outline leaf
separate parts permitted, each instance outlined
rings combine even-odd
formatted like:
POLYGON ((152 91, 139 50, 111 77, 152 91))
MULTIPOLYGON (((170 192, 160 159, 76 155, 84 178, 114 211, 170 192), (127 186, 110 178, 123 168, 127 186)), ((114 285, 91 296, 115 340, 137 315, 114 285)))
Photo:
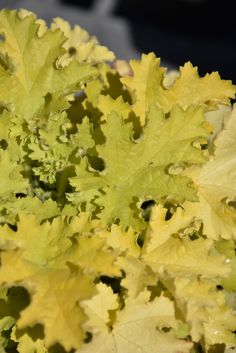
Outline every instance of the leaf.
POLYGON ((17 225, 17 231, 13 231, 7 225, 0 227, 0 247, 4 250, 1 254, 0 283, 7 287, 22 286, 26 288, 30 295, 30 303, 20 314, 20 318, 17 322, 17 327, 20 329, 40 323, 44 326, 45 342, 46 348, 58 342, 64 346, 66 350, 80 347, 85 335, 81 326, 87 317, 80 306, 80 301, 90 297, 97 291, 93 282, 96 274, 113 275, 119 275, 119 268, 113 264, 115 260, 115 254, 110 253, 103 238, 92 236, 94 232, 99 230, 97 221, 89 221, 89 215, 81 214, 80 218, 76 217, 68 223, 62 218, 55 218, 52 223, 46 222, 40 224, 34 215, 26 215, 22 214, 17 225))
POLYGON ((46 123, 38 129, 38 135, 34 134, 30 139, 28 146, 31 152, 28 156, 33 160, 38 162, 33 169, 35 175, 39 176, 40 181, 51 184, 56 182, 59 177, 58 185, 59 193, 64 193, 68 175, 73 174, 74 165, 79 163, 82 155, 86 154, 87 150, 95 145, 90 132, 91 127, 88 119, 84 118, 81 124, 76 124, 77 131, 74 134, 70 133, 70 129, 72 126, 65 112, 52 114, 51 113, 46 123), (62 181, 64 184, 59 185, 62 181))
POLYGON ((157 275, 147 266, 145 262, 137 258, 130 256, 121 256, 117 258, 116 264, 120 267, 126 276, 121 280, 121 286, 127 290, 126 296, 133 299, 137 297, 139 293, 146 289, 148 286, 152 286, 156 285, 157 279, 157 275))
POLYGON ((120 96, 116 99, 114 99, 108 95, 102 95, 99 97, 99 101, 97 106, 99 109, 103 114, 101 118, 103 120, 107 120, 108 117, 110 113, 115 112, 119 112, 119 114, 124 118, 122 119, 127 119, 131 111, 131 109, 130 105, 126 102, 125 103, 122 96, 120 96))
MULTIPOLYGON (((174 108, 168 120, 154 105, 148 115, 148 121, 139 140, 132 140, 132 127, 130 123, 125 124, 117 113, 112 113, 106 123, 101 127, 106 139, 105 144, 96 147, 100 158, 104 161, 105 168, 101 172, 89 169, 85 162, 81 163, 76 169, 77 176, 70 179, 70 183, 75 189, 77 193, 69 199, 76 203, 88 202, 92 201, 100 207, 99 218, 106 223, 111 224, 115 219, 119 219, 122 227, 132 226, 136 229, 144 226, 143 220, 133 213, 138 200, 157 200, 163 197, 170 196, 178 200, 188 199, 195 200, 195 191, 190 184, 190 179, 182 176, 168 173, 168 168, 172 165, 179 165, 183 166, 194 163, 204 163, 205 159, 201 151, 193 146, 193 142, 202 137, 206 137, 207 133, 203 126, 204 120, 202 109, 192 107, 185 111, 178 107, 174 108)), ((136 214, 141 211, 136 208, 136 214)))
POLYGON ((150 53, 147 55, 143 54, 141 60, 131 60, 130 64, 134 76, 121 78, 122 83, 127 87, 132 97, 132 108, 136 115, 140 117, 141 124, 144 125, 146 120, 146 114, 149 109, 150 105, 155 104, 165 112, 169 112, 177 104, 185 109, 191 105, 203 105, 209 108, 214 107, 219 103, 225 104, 229 104, 229 98, 235 98, 236 88, 230 81, 221 80, 219 75, 216 71, 201 78, 198 75, 197 68, 192 66, 190 62, 186 63, 183 67, 180 67, 180 77, 176 79, 172 86, 167 89, 163 85, 166 69, 160 66, 160 59, 156 57, 154 53, 150 53))
POLYGON ((228 120, 224 129, 215 141, 215 151, 214 155, 208 163, 200 170, 195 171, 192 173, 196 185, 198 189, 199 202, 194 204, 186 202, 185 207, 187 213, 196 216, 203 224, 203 229, 204 233, 208 238, 215 239, 236 239, 236 213, 234 205, 236 197, 236 180, 235 167, 236 169, 235 156, 236 146, 235 142, 236 132, 235 128, 236 116, 236 109, 234 108, 228 120))
POLYGON ((164 243, 173 235, 178 234, 179 236, 182 232, 183 235, 193 233, 197 228, 194 222, 194 217, 186 213, 182 208, 178 207, 170 219, 171 220, 166 220, 167 212, 169 210, 161 205, 157 205, 152 208, 151 216, 148 229, 145 236, 145 240, 143 248, 146 252, 150 252, 164 243))
POLYGON ((120 253, 121 253, 133 256, 134 257, 138 257, 140 254, 141 249, 140 248, 138 244, 138 234, 131 228, 130 228, 126 231, 122 231, 122 230, 118 225, 114 224, 112 224, 111 229, 110 231, 101 233, 103 234, 100 235, 105 238, 107 245, 120 253))
POLYGON ((27 180, 24 179, 21 173, 23 168, 14 161, 12 161, 7 150, 0 150, 0 168, 1 172, 0 179, 0 203, 5 202, 12 199, 16 193, 26 193, 27 188, 28 184, 27 180))
POLYGON ((202 275, 206 278, 226 277, 230 273, 230 268, 229 264, 224 262, 226 258, 222 255, 211 255, 211 251, 213 248, 214 244, 212 240, 208 239, 199 238, 193 241, 186 237, 182 239, 173 236, 167 240, 167 241, 151 251, 143 254, 143 259, 152 269, 156 273, 162 273, 165 269, 169 273, 190 278, 194 276, 202 275), (201 262, 199 262, 199 258, 201 258, 201 262))
POLYGON ((193 341, 199 341, 203 335, 205 337, 207 346, 224 343, 228 345, 235 345, 236 341, 235 336, 232 332, 234 329, 236 322, 236 318, 235 314, 231 308, 226 305, 224 292, 220 291, 217 291, 215 283, 202 278, 194 280, 179 278, 175 278, 174 283, 174 295, 179 307, 184 314, 186 322, 190 324, 190 331, 193 341))
POLYGON ((111 288, 102 283, 98 283, 96 286, 98 293, 90 300, 85 300, 81 302, 81 305, 89 319, 87 320, 85 325, 87 328, 91 328, 93 332, 104 332, 108 333, 109 329, 108 325, 111 320, 109 312, 113 310, 117 310, 119 307, 118 298, 117 294, 113 293, 111 288))
POLYGON ((84 333, 81 327, 86 317, 78 302, 83 299, 89 298, 94 293, 94 289, 92 283, 91 278, 87 275, 77 272, 72 272, 68 269, 54 271, 46 270, 35 276, 34 285, 37 289, 32 299, 31 303, 21 314, 21 316, 17 323, 18 327, 22 328, 30 325, 31 326, 39 322, 43 324, 45 329, 45 345, 48 347, 58 342, 60 342, 68 351, 73 348, 79 348, 84 338, 84 333))
POLYGON ((177 276, 190 278, 197 276, 204 276, 204 278, 213 278, 226 277, 230 272, 230 265, 225 256, 215 251, 215 245, 213 240, 200 237, 199 234, 196 238, 190 239, 191 232, 189 232, 193 224, 193 217, 189 216, 183 211, 178 211, 167 221, 163 219, 163 212, 167 212, 158 206, 154 209, 147 234, 142 251, 142 257, 145 263, 149 265, 155 273, 163 274, 166 271, 173 276, 177 276), (162 217, 161 224, 159 219, 160 215, 162 217), (166 233, 162 233, 166 227, 166 233), (199 262, 199 257, 202 260, 199 262), (149 240, 151 245, 149 247, 149 240))
POLYGON ((104 46, 101 46, 95 36, 90 36, 87 31, 83 29, 77 24, 73 29, 68 22, 60 18, 55 18, 51 26, 52 30, 60 29, 68 39, 63 46, 67 52, 63 56, 58 59, 58 64, 62 66, 66 66, 75 58, 78 62, 83 63, 83 62, 95 64, 105 61, 114 61, 115 57, 114 53, 104 46))
POLYGON ((168 298, 162 297, 157 298, 150 303, 148 290, 140 293, 136 301, 128 300, 126 302, 125 308, 117 314, 117 318, 112 330, 109 334, 105 334, 105 333, 94 335, 91 343, 82 347, 78 353, 88 353, 94 350, 99 353, 108 353, 112 352, 117 353, 131 353, 135 352, 140 353, 148 352, 153 353, 158 351, 160 353, 174 353, 178 351, 185 353, 190 352, 193 343, 176 339, 171 331, 171 328, 176 326, 176 320, 174 314, 174 308, 173 304, 168 298), (165 332, 161 330, 165 328, 170 328, 170 332, 165 332))
POLYGON ((15 224, 17 215, 25 213, 26 214, 34 214, 38 222, 40 223, 43 221, 60 215, 60 210, 56 202, 51 199, 48 199, 43 202, 36 197, 26 197, 18 198, 13 202, 5 205, 5 211, 7 211, 7 216, 5 216, 8 223, 15 224))
MULTIPOLYGON (((22 353, 48 353, 48 351, 45 346, 44 341, 42 338, 37 338, 39 337, 33 339, 28 332, 23 332, 23 333, 16 329, 16 326, 14 326, 11 335, 11 339, 16 342, 18 343, 17 346, 17 352, 22 353)), ((36 331, 34 326, 33 331, 36 331)))
POLYGON ((49 94, 60 92, 60 95, 71 93, 74 89, 78 88, 80 84, 96 74, 96 69, 86 64, 80 64, 75 61, 65 69, 59 69, 55 66, 55 62, 63 51, 62 47, 66 39, 60 30, 54 31, 48 30, 39 38, 38 33, 39 26, 35 21, 34 16, 20 17, 17 11, 2 10, 0 13, 0 31, 5 39, 1 41, 0 52, 7 53, 10 57, 14 68, 10 71, 0 65, 0 99, 2 104, 14 106, 15 112, 23 115, 26 120, 30 120, 37 111, 45 102, 44 97, 49 94))

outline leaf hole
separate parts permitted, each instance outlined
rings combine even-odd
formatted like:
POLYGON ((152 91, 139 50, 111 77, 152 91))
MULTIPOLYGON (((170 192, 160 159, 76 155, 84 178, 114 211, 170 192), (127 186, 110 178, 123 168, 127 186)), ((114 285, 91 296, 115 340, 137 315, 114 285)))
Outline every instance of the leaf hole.
POLYGON ((96 156, 88 155, 87 157, 90 165, 93 169, 100 172, 104 170, 105 168, 105 164, 103 160, 103 159, 100 158, 96 156))
POLYGON ((15 197, 16 195, 16 198, 23 198, 27 197, 27 195, 23 193, 16 193, 15 197))
POLYGON ((207 150, 208 148, 208 144, 207 143, 205 144, 201 144, 201 150, 207 150))
POLYGON ((114 293, 120 293, 121 288, 120 283, 122 278, 120 277, 115 278, 104 275, 103 275, 100 277, 100 281, 105 284, 111 287, 114 293))
POLYGON ((84 339, 84 343, 87 344, 91 342, 93 337, 92 333, 87 331, 86 331, 85 335, 86 333, 86 337, 84 339))
POLYGON ((229 207, 236 209, 236 201, 232 200, 233 201, 229 201, 228 204, 229 207))
POLYGON ((199 236, 197 232, 192 233, 194 234, 189 235, 189 238, 193 241, 199 239, 199 236))
POLYGON ((16 224, 12 225, 14 224, 8 224, 8 227, 15 232, 17 231, 17 225, 16 224))
POLYGON ((172 113, 168 112, 165 114, 165 118, 166 120, 170 118, 171 114, 172 113))
POLYGON ((171 219, 173 215, 173 213, 169 210, 171 209, 168 209, 165 216, 165 221, 167 221, 171 219))
POLYGON ((225 351, 225 344, 215 344, 213 345, 212 345, 208 351, 208 353, 224 353, 225 351))
POLYGON ((0 141, 0 148, 3 148, 1 149, 6 150, 8 146, 8 144, 6 140, 4 139, 0 141))
POLYGON ((143 217, 145 221, 149 221, 152 207, 155 205, 155 201, 153 200, 148 200, 144 201, 141 205, 142 213, 142 217, 143 217))
POLYGON ((148 200, 144 201, 141 205, 141 208, 144 210, 154 205, 155 203, 155 201, 153 200, 148 200))
POLYGON ((171 328, 169 327, 163 327, 162 326, 161 331, 166 332, 164 333, 170 332, 171 328))
POLYGON ((51 93, 47 93, 44 97, 45 101, 45 104, 49 104, 52 100, 52 94, 51 93))
POLYGON ((142 248, 144 243, 144 238, 143 234, 140 234, 137 239, 138 240, 136 240, 139 247, 142 248))
POLYGON ((70 56, 74 56, 75 55, 77 51, 75 47, 71 47, 68 49, 68 53, 70 56))
POLYGON ((0 33, 0 42, 4 42, 6 39, 5 35, 2 33, 0 33))

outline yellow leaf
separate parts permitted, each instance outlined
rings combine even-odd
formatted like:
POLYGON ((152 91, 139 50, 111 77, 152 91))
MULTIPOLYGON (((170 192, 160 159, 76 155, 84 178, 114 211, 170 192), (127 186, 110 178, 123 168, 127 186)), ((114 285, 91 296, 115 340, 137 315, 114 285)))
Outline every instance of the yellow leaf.
POLYGON ((144 125, 146 118, 146 114, 150 106, 158 101, 160 101, 159 105, 161 106, 165 104, 163 100, 165 100, 163 93, 164 90, 162 86, 162 82, 163 76, 167 69, 160 67, 160 59, 156 58, 154 52, 147 55, 143 54, 141 61, 135 60, 131 60, 130 65, 133 72, 133 76, 129 77, 125 77, 121 78, 121 82, 125 84, 131 93, 133 100, 133 104, 132 108, 136 115, 140 117, 141 124, 144 125))
POLYGON ((188 277, 188 278, 202 275, 206 278, 223 277, 228 275, 230 271, 230 267, 228 263, 225 263, 225 256, 217 255, 212 255, 211 251, 213 247, 213 241, 209 239, 199 238, 193 241, 188 237, 180 238, 177 236, 173 236, 151 251, 143 253, 143 259, 152 269, 156 273, 163 274, 165 270, 169 273, 178 276, 188 277), (198 261, 200 257, 201 261, 198 261))
POLYGON ((94 294, 95 290, 93 282, 89 276, 69 269, 62 270, 46 270, 34 276, 34 280, 32 284, 34 285, 34 293, 29 306, 21 312, 20 318, 17 322, 17 327, 22 328, 40 323, 44 325, 45 341, 46 348, 58 342, 64 346, 67 351, 73 348, 79 348, 83 341, 85 335, 81 327, 86 318, 86 316, 79 304, 79 301, 90 297, 94 294))
POLYGON ((47 221, 41 224, 34 215, 20 215, 16 231, 11 230, 8 226, 0 226, 0 245, 2 250, 1 255, 0 284, 8 288, 16 286, 23 286, 28 290, 31 300, 29 304, 20 314, 20 319, 16 321, 17 327, 21 329, 38 324, 42 324, 44 328, 45 344, 48 347, 58 342, 67 350, 80 347, 85 335, 81 325, 86 320, 86 315, 80 305, 80 301, 90 298, 96 291, 96 287, 94 283, 95 276, 100 274, 116 276, 120 275, 120 268, 114 264, 116 257, 115 251, 111 252, 105 238, 98 235, 105 230, 97 220, 90 221, 90 215, 81 213, 81 217, 75 217, 69 221, 62 217, 55 218, 51 223, 47 221))
POLYGON ((95 333, 100 332, 107 332, 110 330, 108 325, 111 319, 109 313, 111 310, 115 310, 119 308, 118 295, 114 294, 111 288, 102 283, 95 285, 98 292, 92 299, 88 300, 81 301, 81 306, 89 319, 86 322, 85 327, 93 330, 91 331, 95 333))
POLYGON ((103 120, 107 120, 110 113, 114 111, 119 113, 123 118, 123 119, 127 119, 131 111, 131 108, 129 104, 123 100, 122 96, 120 96, 116 99, 114 99, 108 95, 101 95, 99 98, 98 104, 97 106, 98 108, 103 114, 101 118, 103 120))
POLYGON ((203 229, 204 233, 208 238, 215 239, 236 239, 236 211, 235 207, 236 193, 236 162, 235 157, 236 149, 236 145, 235 141, 236 137, 236 108, 235 106, 227 121, 225 128, 219 135, 215 142, 215 154, 207 164, 202 168, 195 169, 190 172, 198 191, 199 202, 193 203, 186 202, 184 205, 187 213, 196 217, 203 223, 203 229))
POLYGON ((179 77, 175 76, 172 82, 166 78, 166 69, 160 66, 160 59, 156 57, 153 52, 147 55, 143 54, 141 61, 131 60, 130 65, 133 71, 133 77, 122 77, 121 80, 131 93, 132 99, 132 108, 136 115, 140 117, 141 124, 144 125, 146 120, 146 114, 151 104, 156 104, 159 108, 165 112, 169 112, 175 105, 179 105, 185 109, 192 105, 202 105, 209 110, 216 107, 218 103, 225 104, 229 104, 229 98, 235 98, 236 86, 232 85, 231 81, 221 80, 219 75, 216 71, 201 78, 198 74, 197 68, 192 66, 190 62, 186 63, 183 67, 180 67, 180 73, 179 77))
POLYGON ((172 235, 179 234, 183 233, 183 235, 194 231, 196 228, 193 223, 194 221, 194 217, 187 213, 179 206, 172 216, 170 220, 166 220, 166 215, 168 210, 161 205, 157 205, 152 208, 151 216, 149 224, 149 228, 147 230, 145 238, 145 242, 143 248, 145 251, 149 252, 156 248, 169 239, 172 235))
POLYGON ((138 257, 140 254, 141 249, 137 243, 138 234, 131 228, 130 227, 127 231, 123 231, 118 225, 114 224, 113 224, 110 231, 106 232, 101 232, 101 236, 107 239, 106 240, 107 245, 120 252, 136 257, 138 257))
POLYGON ((74 58, 81 63, 86 62, 93 63, 99 63, 105 61, 114 61, 115 57, 114 53, 104 46, 100 45, 97 39, 93 36, 91 37, 86 30, 82 29, 78 24, 73 28, 71 28, 70 24, 66 21, 60 18, 55 18, 51 26, 52 30, 60 29, 65 35, 68 39, 63 46, 67 51, 67 53, 60 57, 57 62, 59 66, 63 67, 68 65, 74 58))
POLYGON ((126 300, 125 307, 117 314, 117 318, 110 333, 103 332, 93 336, 92 341, 87 345, 82 346, 78 353, 88 353, 95 351, 98 353, 147 353, 174 353, 178 352, 189 353, 193 344, 184 340, 176 339, 170 328, 176 327, 177 322, 175 318, 174 306, 170 299, 162 296, 149 302, 150 293, 145 291, 140 293, 136 300, 126 300), (165 332, 161 329, 169 329, 171 332, 165 332))
POLYGON ((42 338, 33 339, 27 332, 21 335, 17 334, 16 326, 14 326, 11 333, 11 340, 12 340, 18 343, 17 348, 18 353, 48 353, 48 351, 45 346, 44 341, 42 338))
POLYGON ((118 257, 116 263, 125 273, 125 277, 121 281, 121 286, 127 290, 127 297, 132 298, 136 298, 139 293, 144 290, 148 286, 152 286, 156 285, 157 279, 157 275, 148 267, 147 267, 145 263, 138 258, 127 256, 122 256, 118 257))
POLYGON ((174 279, 174 294, 179 307, 182 313, 184 313, 186 322, 190 325, 190 333, 193 341, 199 341, 203 335, 206 341, 206 345, 210 346, 218 343, 235 344, 236 342, 235 336, 232 332, 236 324, 236 317, 233 309, 228 306, 227 307, 225 295, 222 291, 218 291, 214 281, 210 281, 203 278, 194 280, 178 277, 174 279))
POLYGON ((12 110, 21 115, 27 120, 31 119, 36 112, 45 104, 45 95, 60 92, 61 97, 66 91, 66 94, 72 93, 74 89, 78 89, 81 83, 87 79, 95 76, 97 71, 91 65, 83 64, 73 61, 69 66, 64 69, 58 69, 55 64, 56 59, 65 51, 62 47, 66 39, 63 33, 59 30, 55 31, 47 30, 40 38, 38 34, 39 25, 36 22, 34 15, 27 16, 23 18, 19 15, 17 11, 2 10, 0 13, 0 32, 3 36, 4 40, 0 41, 0 47, 1 53, 7 53, 10 57, 12 68, 5 68, 0 65, 0 101, 5 105, 10 105, 12 110))

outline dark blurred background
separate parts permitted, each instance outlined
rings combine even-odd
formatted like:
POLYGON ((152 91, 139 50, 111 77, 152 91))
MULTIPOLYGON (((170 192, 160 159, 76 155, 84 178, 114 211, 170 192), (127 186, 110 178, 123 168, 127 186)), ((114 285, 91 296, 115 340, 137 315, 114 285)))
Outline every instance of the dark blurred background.
POLYGON ((17 8, 26 8, 35 12, 41 17, 50 22, 53 17, 60 16, 67 20, 73 25, 78 23, 92 34, 96 35, 100 42, 113 50, 118 58, 127 60, 140 57, 140 53, 153 51, 162 58, 162 64, 170 68, 176 68, 189 60, 195 65, 199 67, 199 72, 202 76, 208 72, 218 71, 223 79, 232 79, 236 84, 236 49, 235 36, 236 32, 233 5, 229 0, 220 1, 204 0, 84 0, 0 0, 0 7, 17 8))

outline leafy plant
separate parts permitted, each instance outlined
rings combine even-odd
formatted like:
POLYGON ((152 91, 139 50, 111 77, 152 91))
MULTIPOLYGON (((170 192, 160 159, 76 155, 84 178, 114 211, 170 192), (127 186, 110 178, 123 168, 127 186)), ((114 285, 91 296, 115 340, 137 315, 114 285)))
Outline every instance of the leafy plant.
POLYGON ((50 28, 33 14, 25 10, 17 11, 1 10, 0 15, 0 183, 0 352, 37 353, 69 352, 84 353, 181 353, 232 353, 236 346, 236 260, 235 251, 236 229, 236 167, 235 163, 236 139, 236 109, 230 102, 235 98, 236 88, 230 81, 222 80, 216 71, 201 78, 195 68, 188 62, 175 73, 168 73, 153 53, 143 54, 141 59, 130 61, 130 68, 123 62, 123 77, 108 63, 114 60, 114 54, 78 26, 74 28, 61 19, 55 19, 50 28))

